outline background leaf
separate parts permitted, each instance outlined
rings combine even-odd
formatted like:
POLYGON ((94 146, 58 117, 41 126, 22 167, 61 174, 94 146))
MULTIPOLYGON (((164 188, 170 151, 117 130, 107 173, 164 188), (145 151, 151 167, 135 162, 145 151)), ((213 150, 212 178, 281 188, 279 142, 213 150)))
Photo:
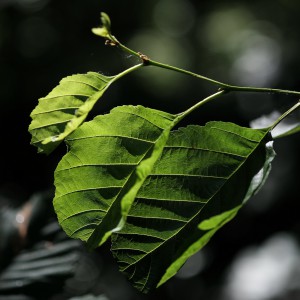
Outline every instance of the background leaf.
POLYGON ((55 172, 55 182, 56 190, 54 205, 60 223, 69 236, 87 241, 90 248, 94 248, 105 242, 112 232, 121 229, 133 201, 139 189, 151 171, 154 164, 159 157, 168 138, 170 129, 176 124, 178 118, 170 114, 140 106, 121 106, 113 109, 109 114, 96 117, 93 121, 85 123, 67 139, 70 150, 61 160, 55 172))
MULTIPOLYGON (((280 122, 271 132, 274 139, 279 138, 285 137, 298 133, 300 130, 300 115, 299 111, 295 111, 292 115, 285 119, 280 122)), ((274 111, 267 115, 263 115, 260 117, 251 121, 249 125, 253 128, 265 128, 271 126, 282 114, 283 113, 278 111, 274 111)))
MULTIPOLYGON (((66 299, 66 295, 62 298, 63 293, 67 292, 68 288, 75 286, 78 292, 77 294, 73 288, 72 296, 80 295, 99 280, 98 273, 102 266, 101 262, 95 263, 93 254, 87 252, 80 241, 69 239, 58 224, 52 209, 53 189, 35 193, 21 205, 1 207, 4 194, 0 193, 0 285, 0 300, 17 299, 23 300, 50 299, 57 298, 59 293, 62 299, 66 299), (10 231, 7 230, 11 227, 10 231)), ((19 201, 12 198, 10 202, 19 201)))
POLYGON ((66 77, 61 80, 58 86, 53 89, 46 97, 39 99, 39 103, 36 108, 32 111, 31 115, 32 121, 29 127, 29 131, 32 136, 31 143, 37 147, 39 152, 50 153, 60 144, 62 140, 77 128, 83 122, 94 105, 113 81, 115 77, 107 77, 95 72, 89 72, 86 74, 78 74, 66 77))
POLYGON ((235 216, 245 199, 254 193, 268 174, 269 168, 263 165, 270 163, 269 155, 274 152, 265 150, 265 145, 269 139, 268 130, 258 130, 243 128, 231 123, 211 122, 204 127, 192 126, 172 132, 160 159, 140 190, 129 213, 126 225, 119 233, 113 235, 112 251, 118 262, 121 271, 125 273, 134 286, 143 292, 147 292, 164 282, 174 275, 189 257, 201 249, 218 229, 235 216), (263 174, 255 182, 255 186, 251 186, 253 178, 263 167, 263 174))

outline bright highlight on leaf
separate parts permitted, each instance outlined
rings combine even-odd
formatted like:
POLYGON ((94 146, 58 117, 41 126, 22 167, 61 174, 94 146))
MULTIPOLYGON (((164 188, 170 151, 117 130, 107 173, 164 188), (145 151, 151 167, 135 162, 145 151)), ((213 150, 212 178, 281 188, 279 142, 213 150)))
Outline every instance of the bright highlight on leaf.
POLYGON ((69 236, 87 241, 89 248, 94 248, 104 243, 113 231, 119 230, 123 227, 128 213, 139 189, 151 171, 154 164, 159 158, 169 135, 170 130, 178 120, 176 116, 163 112, 138 106, 121 106, 113 109, 109 114, 97 117, 92 121, 86 123, 66 139, 70 150, 62 159, 55 172, 55 179, 56 193, 54 201, 54 206, 60 223, 69 236))
POLYGON ((32 121, 29 127, 29 131, 32 136, 31 143, 37 147, 39 152, 43 152, 47 154, 51 153, 61 142, 66 137, 78 127, 81 125, 95 104, 103 94, 115 77, 107 77, 95 72, 88 72, 90 73, 73 75, 62 79, 58 86, 53 89, 46 97, 40 98, 37 107, 32 111, 31 115, 32 121))

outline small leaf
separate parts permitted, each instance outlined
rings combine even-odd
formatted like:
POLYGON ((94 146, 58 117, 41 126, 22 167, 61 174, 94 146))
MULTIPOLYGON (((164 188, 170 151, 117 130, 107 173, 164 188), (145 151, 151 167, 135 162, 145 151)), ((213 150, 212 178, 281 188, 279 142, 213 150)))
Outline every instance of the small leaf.
POLYGON ((111 26, 111 22, 109 17, 106 13, 102 12, 101 13, 101 21, 103 25, 103 27, 105 27, 108 31, 109 32, 110 32, 111 26))
POLYGON ((29 127, 29 131, 32 136, 31 143, 37 147, 39 152, 43 152, 47 154, 51 153, 61 142, 66 137, 76 129, 84 121, 94 105, 113 81, 115 77, 107 77, 95 72, 90 72, 86 74, 77 74, 63 78, 57 86, 44 98, 40 98, 37 107, 32 111, 31 115, 32 121, 29 127))
POLYGON ((109 114, 96 117, 93 121, 85 123, 66 139, 70 150, 59 163, 55 172, 55 183, 56 189, 54 205, 60 224, 69 236, 80 239, 87 242, 89 248, 94 248, 105 242, 112 232, 120 230, 124 225, 125 220, 138 191, 147 177, 151 172, 154 164, 159 158, 169 135, 170 130, 178 122, 178 117, 167 113, 138 106, 121 106, 113 109, 109 114))
POLYGON ((92 27, 92 32, 96 35, 109 39, 111 39, 111 22, 109 17, 106 13, 102 12, 101 15, 101 21, 102 25, 101 27, 93 28, 92 27))
POLYGON ((266 149, 266 144, 269 140, 268 130, 258 130, 243 128, 231 123, 211 122, 204 127, 192 126, 172 132, 160 158, 155 165, 152 171, 139 191, 128 215, 127 222, 123 229, 113 235, 112 251, 120 267, 135 287, 144 293, 162 284, 175 275, 188 258, 197 252, 208 242, 215 232, 234 217, 245 201, 257 191, 268 175, 270 163, 273 151, 266 149))

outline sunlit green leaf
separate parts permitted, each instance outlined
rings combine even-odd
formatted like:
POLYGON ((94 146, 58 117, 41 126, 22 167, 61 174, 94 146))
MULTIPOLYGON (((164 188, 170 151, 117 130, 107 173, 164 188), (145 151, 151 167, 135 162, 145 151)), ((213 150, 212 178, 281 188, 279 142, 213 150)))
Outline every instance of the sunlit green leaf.
POLYGON ((162 284, 174 275, 189 257, 201 249, 210 239, 217 230, 234 217, 244 202, 257 191, 268 175, 270 167, 270 162, 274 156, 271 143, 267 143, 270 138, 267 130, 257 130, 240 127, 231 123, 211 122, 204 127, 192 126, 172 132, 159 160, 139 191, 128 216, 126 225, 120 232, 113 234, 112 250, 118 262, 121 271, 125 273, 134 286, 144 293, 162 284))
POLYGON ((89 247, 94 248, 104 243, 113 231, 120 230, 123 226, 128 212, 140 187, 151 172, 154 164, 160 156, 171 129, 178 120, 176 116, 163 112, 138 106, 122 106, 114 109, 108 114, 96 117, 93 121, 85 123, 66 139, 70 149, 62 159, 55 172, 55 179, 56 193, 54 201, 54 206, 60 223, 69 236, 87 241, 89 247))
POLYGON ((103 94, 115 77, 107 77, 95 72, 90 72, 86 74, 77 74, 63 78, 59 84, 44 98, 40 98, 37 107, 32 111, 31 115, 32 121, 29 127, 29 131, 32 136, 31 143, 37 147, 39 152, 43 152, 47 154, 51 152, 60 144, 62 140, 77 128, 84 121, 94 105, 103 94))

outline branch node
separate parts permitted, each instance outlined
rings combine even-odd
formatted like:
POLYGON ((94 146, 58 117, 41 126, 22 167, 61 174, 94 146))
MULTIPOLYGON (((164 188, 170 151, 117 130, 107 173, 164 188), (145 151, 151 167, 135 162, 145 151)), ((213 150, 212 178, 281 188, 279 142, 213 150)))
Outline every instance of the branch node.
POLYGON ((228 93, 229 91, 229 89, 224 87, 219 87, 217 91, 219 92, 223 91, 224 93, 228 93))
POLYGON ((150 60, 148 56, 143 54, 140 52, 138 52, 138 54, 144 65, 148 65, 150 60))
POLYGON ((115 47, 113 46, 117 46, 117 43, 111 40, 107 39, 105 42, 105 45, 115 47))

